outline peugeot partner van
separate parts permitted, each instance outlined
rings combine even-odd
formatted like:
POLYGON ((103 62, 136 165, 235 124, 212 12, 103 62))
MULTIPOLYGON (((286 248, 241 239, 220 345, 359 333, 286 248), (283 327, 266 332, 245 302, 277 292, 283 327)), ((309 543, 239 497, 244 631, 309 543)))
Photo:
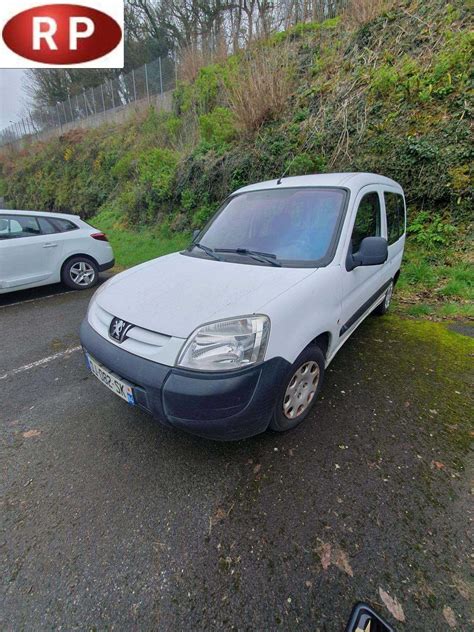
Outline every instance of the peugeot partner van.
POLYGON ((389 308, 393 290, 399 275, 405 240, 405 202, 402 187, 390 178, 368 173, 336 173, 284 178, 243 187, 231 195, 186 250, 154 259, 115 276, 96 291, 81 327, 81 339, 89 369, 105 385, 130 404, 146 410, 168 425, 205 437, 224 440, 245 438, 266 430, 287 431, 306 419, 318 396, 327 366, 357 327, 372 311, 383 315, 389 308))

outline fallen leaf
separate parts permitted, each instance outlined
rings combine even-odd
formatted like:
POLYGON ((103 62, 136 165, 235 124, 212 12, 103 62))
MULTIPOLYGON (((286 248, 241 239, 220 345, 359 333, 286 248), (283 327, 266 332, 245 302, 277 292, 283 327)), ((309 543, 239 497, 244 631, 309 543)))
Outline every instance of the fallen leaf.
POLYGON ((454 586, 455 586, 459 593, 465 600, 474 599, 474 587, 472 587, 460 578, 455 577, 453 581, 454 586))
POLYGON ((345 552, 341 549, 337 549, 334 553, 332 557, 333 562, 339 569, 343 571, 351 577, 353 577, 353 571, 349 563, 348 558, 345 552))
POLYGON ((337 547, 333 547, 330 543, 326 543, 322 542, 317 552, 318 552, 323 569, 327 570, 332 564, 336 566, 351 577, 353 577, 353 571, 350 565, 347 554, 341 549, 337 547))
POLYGON ((219 521, 225 518, 227 514, 227 512, 222 508, 218 508, 213 518, 214 521, 219 521))
POLYGON ((256 464, 254 468, 253 469, 253 473, 256 474, 261 470, 261 464, 256 464))
POLYGON ((306 581, 305 584, 307 588, 311 588, 312 586, 312 582, 310 581, 306 581))
POLYGON ((390 613, 397 621, 404 622, 405 620, 405 616, 401 605, 396 598, 393 598, 379 586, 379 594, 383 602, 387 609, 390 613))
POLYGON ((438 469, 445 469, 445 464, 441 462, 437 461, 432 461, 432 465, 438 469))
POLYGON ((329 543, 323 543, 320 548, 319 554, 320 556, 321 564, 324 570, 328 569, 331 563, 331 544, 329 543))
POLYGON ((455 628, 456 626, 456 616, 454 612, 451 607, 447 606, 446 605, 443 609, 443 615, 446 621, 451 628, 455 628))
POLYGON ((33 430, 26 431, 22 433, 22 436, 25 438, 30 438, 37 437, 41 435, 41 431, 40 430, 32 429, 33 430))

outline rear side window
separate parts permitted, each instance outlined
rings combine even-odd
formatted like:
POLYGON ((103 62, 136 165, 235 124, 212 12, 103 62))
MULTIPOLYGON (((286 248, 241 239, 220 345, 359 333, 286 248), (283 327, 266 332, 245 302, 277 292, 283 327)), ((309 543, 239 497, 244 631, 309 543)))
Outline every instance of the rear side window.
POLYGON ((49 219, 41 217, 39 217, 38 220, 41 230, 43 234, 53 234, 59 232, 59 231, 52 223, 49 219))
POLYGON ((0 215, 0 239, 7 239, 29 237, 40 235, 41 231, 36 218, 28 216, 18 216, 0 215))
POLYGON ((38 220, 43 234, 49 234, 67 232, 78 229, 78 226, 69 220, 57 218, 45 217, 39 217, 38 220))
POLYGON ((352 248, 353 253, 358 252, 362 240, 367 237, 380 236, 380 222, 381 210, 379 196, 377 192, 370 192, 363 197, 359 204, 351 238, 352 248))
POLYGON ((66 219, 52 218, 48 218, 51 223, 56 226, 59 232, 68 232, 73 230, 77 230, 79 227, 71 221, 66 219))
POLYGON ((404 233, 405 215, 404 202, 403 198, 400 194, 389 192, 384 192, 387 224, 387 234, 388 244, 390 245, 396 242, 404 233))

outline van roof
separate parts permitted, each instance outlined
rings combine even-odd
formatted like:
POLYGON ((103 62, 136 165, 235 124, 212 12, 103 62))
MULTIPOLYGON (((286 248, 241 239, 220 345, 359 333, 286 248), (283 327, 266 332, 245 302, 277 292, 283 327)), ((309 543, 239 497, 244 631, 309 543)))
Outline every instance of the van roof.
POLYGON ((17 215, 26 215, 38 217, 47 217, 65 219, 78 220, 81 218, 77 215, 62 213, 44 212, 29 210, 20 210, 0 209, 0 214, 17 215))
POLYGON ((276 179, 271 180, 242 187, 232 194, 266 189, 281 188, 308 187, 314 186, 323 187, 343 187, 355 192, 365 186, 374 184, 389 185, 396 188, 403 194, 402 187, 395 181, 387 177, 378 174, 359 172, 351 172, 347 173, 331 173, 308 175, 292 177, 284 177, 279 186, 276 179))

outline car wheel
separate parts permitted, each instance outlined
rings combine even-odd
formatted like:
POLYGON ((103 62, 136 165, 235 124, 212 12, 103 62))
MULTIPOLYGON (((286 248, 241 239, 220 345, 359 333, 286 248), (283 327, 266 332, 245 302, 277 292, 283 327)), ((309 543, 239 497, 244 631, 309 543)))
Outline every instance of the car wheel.
POLYGON ((393 280, 392 280, 386 291, 384 296, 384 300, 375 308, 374 313, 378 315, 383 315, 387 313, 390 307, 391 302, 393 294, 394 286, 393 280))
POLYGON ((93 287, 98 281, 98 268, 95 262, 85 257, 78 256, 72 258, 63 266, 62 275, 62 280, 64 284, 73 289, 78 290, 84 290, 93 287))
POLYGON ((278 396, 276 407, 270 425, 270 429, 281 432, 292 429, 298 425, 307 417, 317 398, 323 381, 325 369, 325 358, 320 348, 316 345, 309 345, 300 355, 290 369, 278 396))

